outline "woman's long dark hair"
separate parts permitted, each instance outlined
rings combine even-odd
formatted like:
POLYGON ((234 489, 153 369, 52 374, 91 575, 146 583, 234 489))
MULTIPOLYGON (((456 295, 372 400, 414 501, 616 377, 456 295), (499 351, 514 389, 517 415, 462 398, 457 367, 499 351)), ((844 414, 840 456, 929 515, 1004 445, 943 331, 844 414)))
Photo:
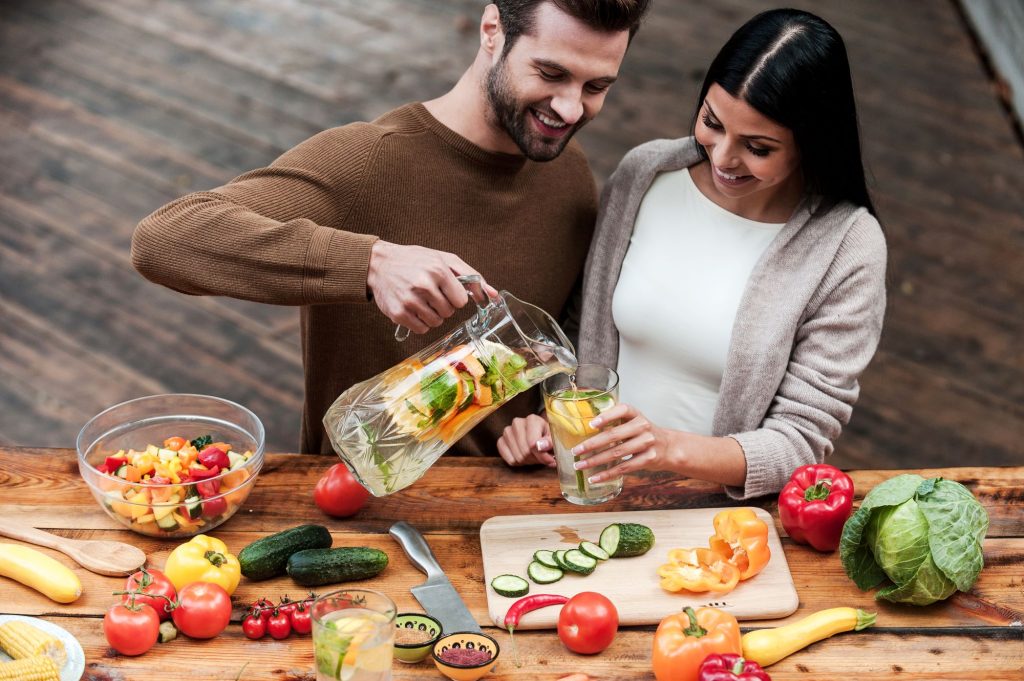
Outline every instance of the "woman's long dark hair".
POLYGON ((844 43, 838 32, 824 20, 807 12, 791 9, 777 9, 758 14, 736 31, 714 59, 704 80, 691 129, 692 134, 709 88, 716 83, 734 97, 743 100, 759 112, 792 131, 800 156, 806 192, 824 200, 817 210, 823 210, 843 200, 865 207, 877 217, 866 186, 850 67, 844 43))

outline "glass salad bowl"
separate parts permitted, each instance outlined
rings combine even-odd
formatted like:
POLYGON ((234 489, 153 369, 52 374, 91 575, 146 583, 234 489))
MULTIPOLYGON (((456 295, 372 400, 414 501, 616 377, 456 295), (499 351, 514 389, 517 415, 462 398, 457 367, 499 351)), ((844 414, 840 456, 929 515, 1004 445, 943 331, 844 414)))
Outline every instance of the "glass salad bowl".
POLYGON ((227 521, 245 502, 263 465, 265 441, 264 426, 251 411, 233 402, 212 396, 188 394, 168 394, 139 398, 110 407, 87 422, 79 434, 76 442, 79 471, 102 509, 116 521, 134 532, 153 537, 180 538, 207 532, 227 521))

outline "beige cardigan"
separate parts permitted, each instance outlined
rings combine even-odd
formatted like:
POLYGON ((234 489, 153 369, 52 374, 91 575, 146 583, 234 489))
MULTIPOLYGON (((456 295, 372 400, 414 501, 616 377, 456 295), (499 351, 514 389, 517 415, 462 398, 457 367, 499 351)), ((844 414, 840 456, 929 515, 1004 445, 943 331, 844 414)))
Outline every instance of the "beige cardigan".
MULTIPOLYGON (((733 498, 749 498, 779 491, 797 466, 822 461, 849 419, 859 392, 858 378, 874 354, 881 334, 885 305, 886 244, 880 225, 867 210, 845 203, 813 216, 806 200, 768 247, 751 274, 736 314, 713 423, 713 435, 733 437, 742 447, 748 465, 744 488, 725 488, 733 498)), ((658 173, 689 167, 701 161, 694 139, 654 140, 628 152, 603 191, 597 227, 585 270, 579 337, 579 361, 617 366, 619 337, 611 317, 612 298, 642 198, 658 173)), ((674 295, 700 294, 680 290, 674 295)))

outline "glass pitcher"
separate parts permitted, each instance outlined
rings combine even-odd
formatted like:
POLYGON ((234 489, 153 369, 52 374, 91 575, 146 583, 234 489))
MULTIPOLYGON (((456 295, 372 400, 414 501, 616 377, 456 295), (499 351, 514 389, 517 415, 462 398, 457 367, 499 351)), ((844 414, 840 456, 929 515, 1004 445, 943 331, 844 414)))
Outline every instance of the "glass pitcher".
MULTIPOLYGON (((557 373, 574 373, 577 364, 573 346, 556 322, 544 311, 503 291, 496 298, 488 299, 481 286, 479 276, 458 277, 478 305, 476 315, 438 341, 386 371, 350 387, 328 408, 323 421, 334 449, 364 487, 376 496, 385 496, 413 484, 453 444, 509 399, 557 373)), ((395 337, 400 341, 406 334, 400 326, 395 337)))

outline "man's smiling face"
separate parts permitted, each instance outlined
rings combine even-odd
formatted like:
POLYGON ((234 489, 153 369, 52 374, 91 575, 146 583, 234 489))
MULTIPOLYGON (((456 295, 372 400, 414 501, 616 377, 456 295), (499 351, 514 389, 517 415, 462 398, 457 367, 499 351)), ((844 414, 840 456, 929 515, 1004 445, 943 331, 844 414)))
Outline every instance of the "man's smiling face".
POLYGON ((532 30, 518 37, 510 50, 503 50, 487 75, 486 90, 494 122, 508 134, 526 157, 535 161, 550 161, 559 155, 574 133, 600 112, 609 87, 615 80, 628 43, 628 30, 612 33, 596 30, 566 14, 551 3, 544 3, 537 8, 532 30))

